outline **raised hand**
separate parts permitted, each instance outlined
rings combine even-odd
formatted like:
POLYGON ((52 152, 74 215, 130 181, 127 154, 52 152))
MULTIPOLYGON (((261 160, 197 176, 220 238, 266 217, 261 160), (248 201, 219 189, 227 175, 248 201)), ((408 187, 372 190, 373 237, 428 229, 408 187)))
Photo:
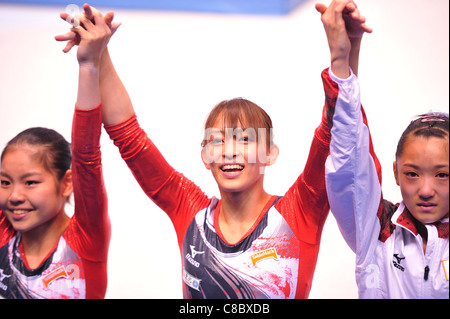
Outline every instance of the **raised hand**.
POLYGON ((86 4, 83 7, 85 12, 72 17, 66 14, 61 14, 61 18, 73 24, 70 32, 59 36, 54 37, 59 41, 68 41, 63 52, 68 52, 73 46, 78 45, 77 56, 79 64, 79 79, 77 100, 76 104, 79 109, 87 110, 93 108, 101 103, 100 77, 100 67, 104 53, 107 52, 107 46, 112 35, 112 24, 113 14, 109 13, 104 16, 97 10, 86 4))
POLYGON ((366 21, 365 17, 361 15, 359 10, 353 0, 333 0, 328 7, 323 4, 318 3, 315 7, 318 12, 321 13, 321 20, 324 26, 330 50, 332 68, 338 76, 344 77, 349 75, 348 66, 352 65, 353 72, 357 73, 359 50, 360 42, 364 33, 371 33, 372 29, 366 25, 366 21))
MULTIPOLYGON (((84 13, 78 15, 72 16, 65 12, 60 14, 60 18, 72 25, 71 31, 66 33, 55 36, 55 39, 62 42, 67 41, 65 48, 64 47, 63 52, 67 53, 75 46, 79 45, 81 40, 80 35, 74 29, 79 26, 86 29, 83 23, 86 19, 90 21, 95 25, 95 20, 94 15, 101 16, 101 13, 96 9, 92 7, 87 4, 83 5, 84 13)), ((117 22, 113 22, 114 16, 114 12, 107 12, 103 18, 104 22, 109 28, 111 32, 111 37, 116 31, 120 27, 121 23, 117 22)))

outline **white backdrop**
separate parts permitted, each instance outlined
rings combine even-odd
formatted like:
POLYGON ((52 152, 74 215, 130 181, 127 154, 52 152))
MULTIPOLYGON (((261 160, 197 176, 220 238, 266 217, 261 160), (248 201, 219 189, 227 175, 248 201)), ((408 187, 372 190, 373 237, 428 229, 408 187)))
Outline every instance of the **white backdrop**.
MULTIPOLYGON (((218 195, 216 183, 200 161, 200 145, 204 120, 212 107, 221 100, 241 96, 256 102, 271 115, 275 128, 275 140, 281 150, 278 162, 266 171, 266 188, 269 192, 282 195, 302 171, 314 130, 320 120, 323 101, 323 92, 320 73, 329 63, 329 53, 319 14, 314 9, 315 1, 307 1, 293 13, 284 17, 117 10, 115 19, 124 23, 110 42, 110 51, 120 75, 129 91, 141 124, 171 164, 197 183, 209 195, 218 195)), ((373 28, 373 34, 365 36, 361 52, 360 75, 363 103, 366 109, 375 147, 383 168, 384 196, 394 202, 401 200, 391 169, 396 145, 401 133, 414 115, 433 109, 449 111, 449 4, 448 0, 362 0, 357 3, 373 28)), ((71 121, 77 88, 77 65, 75 53, 62 54, 64 45, 55 41, 53 35, 66 32, 67 24, 58 18, 64 7, 6 5, 0 4, 0 148, 21 130, 34 126, 44 126, 54 128, 70 139, 71 121)), ((107 135, 102 135, 102 146, 105 180, 109 198, 109 210, 113 230, 109 258, 109 280, 107 298, 181 298, 181 262, 175 234, 170 221, 142 192, 107 135)), ((320 253, 310 298, 357 298, 357 292, 354 276, 354 255, 342 239, 331 213, 325 225, 320 253)))

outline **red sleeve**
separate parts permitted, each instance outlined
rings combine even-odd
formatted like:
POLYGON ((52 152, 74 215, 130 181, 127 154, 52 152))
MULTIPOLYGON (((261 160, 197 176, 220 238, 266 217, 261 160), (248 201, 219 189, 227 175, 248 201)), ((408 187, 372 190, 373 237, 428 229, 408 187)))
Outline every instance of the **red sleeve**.
POLYGON ((327 145, 325 145, 315 136, 311 145, 310 151, 304 171, 283 197, 279 200, 275 206, 288 222, 292 230, 299 240, 303 241, 310 244, 319 244, 323 227, 329 211, 329 207, 325 184, 324 169, 325 171, 325 161, 329 152, 327 145))
POLYGON ((6 244, 7 244, 10 239, 14 236, 15 232, 15 231, 12 226, 3 213, 1 207, 0 209, 0 247, 2 247, 6 244))
POLYGON ((163 210, 168 214, 174 225, 177 234, 180 247, 188 226, 195 214, 209 205, 210 200, 201 190, 201 189, 183 175, 170 166, 159 151, 140 126, 135 115, 121 123, 105 127, 110 137, 118 148, 122 156, 146 195, 150 198, 163 210))
POLYGON ((111 227, 107 209, 107 197, 103 179, 100 146, 100 141, 102 117, 101 104, 92 110, 75 110, 72 128, 72 171, 75 203, 73 216, 64 234, 66 241, 83 260, 86 279, 86 298, 104 298, 107 285, 107 262, 109 245, 111 233, 111 227))
POLYGON ((310 244, 319 244, 323 227, 329 212, 329 206, 325 183, 325 163, 329 153, 330 133, 329 122, 330 124, 333 114, 333 108, 337 95, 336 88, 324 76, 326 69, 322 74, 326 95, 325 104, 323 108, 321 124, 316 129, 304 170, 294 184, 280 201, 276 205, 277 210, 283 214, 290 225, 295 235, 301 240, 310 244))
POLYGON ((107 197, 103 179, 100 146, 100 141, 102 117, 101 104, 95 108, 87 111, 76 109, 73 120, 72 133, 72 168, 75 206, 74 207, 74 214, 65 235, 73 249, 83 258, 93 262, 106 262, 110 237, 110 222, 107 210, 107 197))

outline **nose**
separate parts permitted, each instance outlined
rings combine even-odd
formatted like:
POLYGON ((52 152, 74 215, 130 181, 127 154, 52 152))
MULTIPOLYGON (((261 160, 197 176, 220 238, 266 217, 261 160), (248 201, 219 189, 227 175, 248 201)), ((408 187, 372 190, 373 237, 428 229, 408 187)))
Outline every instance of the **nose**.
POLYGON ((14 187, 8 199, 9 203, 14 206, 16 206, 24 202, 25 200, 25 196, 19 187, 14 187))
POLYGON ((222 152, 224 158, 228 160, 232 160, 236 157, 237 149, 236 140, 236 136, 233 129, 229 128, 226 128, 225 131, 224 142, 222 152))
POLYGON ((226 139, 223 148, 223 154, 224 158, 229 159, 233 159, 236 155, 236 144, 233 138, 230 139, 226 139))
POLYGON ((427 177, 423 177, 422 182, 419 189, 419 193, 418 193, 421 199, 428 199, 432 198, 435 194, 435 190, 434 185, 432 178, 427 177))

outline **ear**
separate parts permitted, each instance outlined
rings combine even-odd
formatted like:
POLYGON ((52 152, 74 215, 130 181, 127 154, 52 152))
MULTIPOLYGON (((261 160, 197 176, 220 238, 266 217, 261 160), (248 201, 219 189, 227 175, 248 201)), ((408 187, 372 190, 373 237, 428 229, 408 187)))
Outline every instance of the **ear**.
POLYGON ((206 169, 210 170, 211 169, 210 160, 209 161, 208 157, 206 153, 205 154, 206 150, 204 147, 201 152, 201 157, 204 164, 206 168, 206 169))
POLYGON ((61 181, 61 195, 64 197, 68 197, 72 194, 73 190, 72 174, 72 170, 68 169, 70 170, 67 170, 61 181))
POLYGON ((398 171, 397 166, 397 164, 395 160, 393 163, 393 169, 394 175, 396 182, 397 185, 400 186, 399 179, 398 171))
POLYGON ((276 161, 278 157, 279 153, 279 149, 277 145, 275 144, 274 143, 271 147, 270 152, 268 155, 268 160, 266 164, 266 166, 268 166, 273 165, 276 161))

